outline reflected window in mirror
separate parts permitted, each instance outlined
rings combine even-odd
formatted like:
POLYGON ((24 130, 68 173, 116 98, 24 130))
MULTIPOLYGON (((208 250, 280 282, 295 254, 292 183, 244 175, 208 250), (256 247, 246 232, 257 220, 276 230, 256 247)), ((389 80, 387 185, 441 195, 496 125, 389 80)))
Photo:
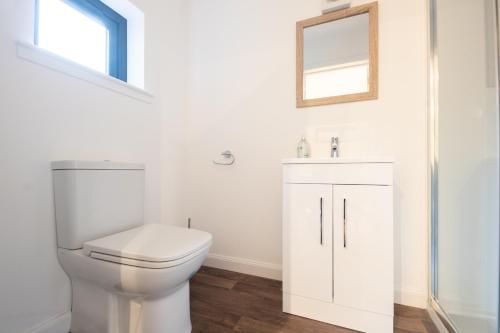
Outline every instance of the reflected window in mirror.
POLYGON ((378 79, 377 60, 377 4, 373 3, 331 13, 297 23, 297 105, 300 107, 331 104, 371 99, 377 98, 377 83, 378 79))

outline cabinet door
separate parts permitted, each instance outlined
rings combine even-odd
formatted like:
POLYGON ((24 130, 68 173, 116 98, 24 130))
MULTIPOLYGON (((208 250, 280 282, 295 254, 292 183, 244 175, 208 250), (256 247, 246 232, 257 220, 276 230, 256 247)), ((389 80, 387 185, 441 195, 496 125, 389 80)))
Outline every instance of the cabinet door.
POLYGON ((331 302, 332 298, 332 274, 332 261, 333 257, 332 248, 332 201, 333 185, 301 184, 286 184, 284 190, 284 207, 283 244, 284 248, 283 269, 283 288, 286 293, 331 302))
POLYGON ((393 237, 392 186, 334 185, 334 302, 340 305, 385 314, 393 315, 393 237))

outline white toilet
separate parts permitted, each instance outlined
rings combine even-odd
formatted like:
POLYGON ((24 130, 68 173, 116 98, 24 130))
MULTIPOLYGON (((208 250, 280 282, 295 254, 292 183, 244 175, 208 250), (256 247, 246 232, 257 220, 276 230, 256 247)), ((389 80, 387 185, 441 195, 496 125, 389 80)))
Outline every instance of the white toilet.
POLYGON ((57 231, 58 254, 61 265, 70 278, 72 286, 72 333, 186 333, 191 331, 189 300, 189 280, 199 269, 212 243, 212 236, 208 233, 195 230, 157 224, 144 224, 144 166, 139 164, 77 161, 59 161, 52 163, 57 231))

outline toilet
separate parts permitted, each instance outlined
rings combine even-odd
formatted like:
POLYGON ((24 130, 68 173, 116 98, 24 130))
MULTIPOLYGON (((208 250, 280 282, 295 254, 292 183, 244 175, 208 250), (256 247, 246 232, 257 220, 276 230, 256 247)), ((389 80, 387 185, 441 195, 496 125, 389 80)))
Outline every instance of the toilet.
POLYGON ((197 272, 205 258, 212 243, 212 235, 202 231, 159 224, 144 224, 144 195, 145 169, 143 164, 79 161, 57 161, 52 163, 58 252, 60 264, 71 280, 72 292, 71 333, 184 333, 191 332, 189 297, 189 280, 197 272))

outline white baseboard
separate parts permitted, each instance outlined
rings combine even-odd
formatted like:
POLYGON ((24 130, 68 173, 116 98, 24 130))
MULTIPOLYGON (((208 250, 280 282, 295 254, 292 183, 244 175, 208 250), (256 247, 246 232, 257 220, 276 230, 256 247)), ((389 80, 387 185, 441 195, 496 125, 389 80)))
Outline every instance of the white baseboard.
POLYGON ((395 303, 407 306, 415 307, 423 309, 428 309, 428 297, 427 293, 418 292, 414 291, 400 289, 395 291, 395 303))
POLYGON ((496 313, 493 311, 487 309, 476 304, 469 304, 455 298, 449 298, 441 297, 439 302, 441 306, 445 306, 447 314, 451 316, 466 317, 474 318, 483 320, 492 321, 496 320, 496 313))
POLYGON ((215 254, 209 254, 204 263, 205 266, 228 270, 241 273, 277 280, 282 280, 282 269, 281 265, 259 261, 243 258, 233 257, 215 254))
POLYGON ((71 319, 71 312, 69 311, 67 312, 52 318, 46 321, 25 332, 27 333, 67 333, 70 331, 71 319))
POLYGON ((437 314, 431 306, 428 306, 427 310, 431 318, 431 319, 440 333, 449 333, 448 329, 445 326, 437 314))
MULTIPOLYGON (((205 266, 217 268, 266 278, 277 280, 282 280, 282 265, 258 261, 244 258, 234 257, 210 253, 207 257, 204 263, 205 266)), ((404 290, 395 290, 395 303, 425 309, 428 307, 428 297, 426 293, 404 290)))

